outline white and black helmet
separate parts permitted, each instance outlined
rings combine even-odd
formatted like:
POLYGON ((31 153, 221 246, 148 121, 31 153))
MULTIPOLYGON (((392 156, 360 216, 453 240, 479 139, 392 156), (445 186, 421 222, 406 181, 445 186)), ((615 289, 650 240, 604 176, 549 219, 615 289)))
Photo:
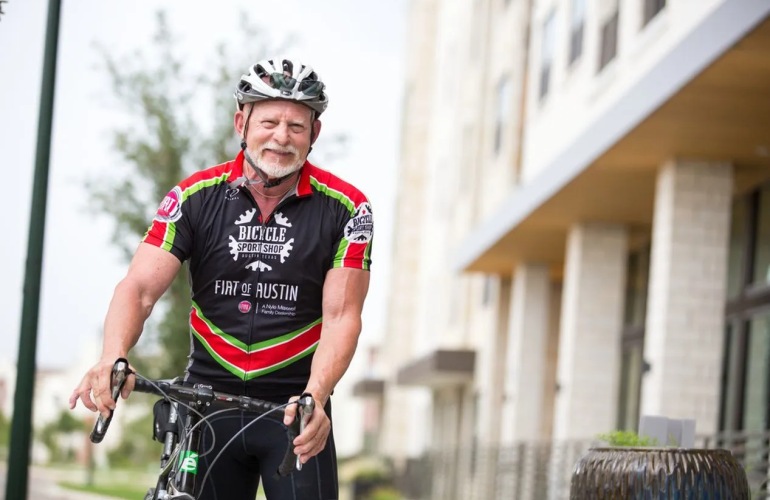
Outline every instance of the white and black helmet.
POLYGON ((317 118, 328 106, 328 97, 324 91, 325 87, 318 74, 309 66, 287 59, 271 59, 260 61, 251 67, 248 74, 242 75, 236 89, 234 96, 240 109, 247 103, 269 100, 289 100, 298 102, 307 106, 314 110, 317 118))

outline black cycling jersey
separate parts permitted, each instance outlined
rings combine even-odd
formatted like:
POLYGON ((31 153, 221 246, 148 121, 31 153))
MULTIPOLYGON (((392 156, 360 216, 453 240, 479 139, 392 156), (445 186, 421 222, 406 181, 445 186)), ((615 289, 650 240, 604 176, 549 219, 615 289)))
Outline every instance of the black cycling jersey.
POLYGON ((189 261, 192 301, 190 320, 192 347, 186 374, 186 381, 206 383, 218 390, 271 399, 301 393, 307 383, 313 354, 318 344, 322 325, 322 288, 329 269, 344 267, 368 270, 371 262, 372 216, 369 202, 359 190, 335 176, 307 162, 303 166, 296 186, 278 205, 272 214, 262 214, 247 188, 238 185, 243 176, 243 152, 235 160, 197 172, 174 187, 163 200, 143 241, 169 251, 181 261, 189 261))

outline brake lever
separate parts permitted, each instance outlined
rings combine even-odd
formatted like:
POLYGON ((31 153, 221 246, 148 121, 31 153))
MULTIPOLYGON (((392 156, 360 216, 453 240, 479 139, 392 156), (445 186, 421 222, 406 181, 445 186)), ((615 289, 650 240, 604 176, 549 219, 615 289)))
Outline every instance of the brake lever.
MULTIPOLYGON (((114 363, 111 375, 111 396, 113 401, 117 402, 121 391, 129 374, 129 367, 128 362, 125 358, 120 358, 114 363)), ((100 413, 89 437, 92 443, 99 443, 103 440, 111 421, 115 410, 110 410, 109 416, 105 419, 100 413)))
MULTIPOLYGON (((299 416, 300 422, 300 435, 302 434, 315 408, 315 402, 311 394, 304 393, 298 401, 299 416)), ((302 469, 302 464, 299 455, 297 455, 296 460, 295 467, 298 472, 302 469)))

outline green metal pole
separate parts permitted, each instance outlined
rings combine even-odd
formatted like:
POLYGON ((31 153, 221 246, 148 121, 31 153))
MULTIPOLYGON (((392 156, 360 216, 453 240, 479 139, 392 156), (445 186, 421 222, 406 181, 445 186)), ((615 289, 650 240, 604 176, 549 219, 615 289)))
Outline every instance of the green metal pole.
POLYGON ((28 247, 23 294, 23 302, 17 366, 17 372, 6 487, 6 500, 23 500, 27 498, 28 472, 32 426, 32 406, 34 389, 36 348, 46 208, 54 97, 55 80, 60 14, 60 0, 49 0, 39 115, 37 144, 28 241, 28 247))

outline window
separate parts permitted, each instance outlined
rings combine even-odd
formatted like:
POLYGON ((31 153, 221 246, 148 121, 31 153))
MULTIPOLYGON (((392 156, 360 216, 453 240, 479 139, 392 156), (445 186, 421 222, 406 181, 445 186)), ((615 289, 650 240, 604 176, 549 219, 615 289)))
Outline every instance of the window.
POLYGON ((651 246, 647 244, 629 255, 627 266, 627 280, 624 311, 624 326, 621 336, 621 359, 620 392, 617 420, 618 428, 626 430, 636 431, 640 414, 641 386, 643 374, 646 368, 646 364, 643 358, 646 310, 649 278, 650 252, 651 246))
POLYGON ((512 91, 510 78, 503 76, 497 86, 497 106, 495 122, 494 141, 494 153, 499 153, 501 149, 509 117, 511 112, 511 95, 512 91))
POLYGON ((618 25, 619 14, 617 6, 613 12, 602 25, 601 30, 601 44, 600 48, 599 71, 600 71, 610 62, 615 58, 617 51, 618 25))
POLYGON ((546 96, 549 90, 552 64, 554 55, 555 35, 555 15, 552 11, 547 17, 543 25, 542 33, 541 56, 541 65, 539 91, 540 100, 546 96))
POLYGON ((733 203, 728 268, 728 286, 726 312, 725 352, 723 361, 720 418, 720 429, 727 431, 751 431, 764 432, 770 430, 770 282, 768 278, 770 261, 770 183, 761 187, 738 199, 733 203))
POLYGON ((643 26, 645 26, 664 8, 666 4, 666 0, 644 0, 643 26))
POLYGON ((770 286, 770 184, 759 191, 758 196, 758 212, 756 216, 756 236, 754 246, 754 252, 755 259, 753 267, 753 273, 752 286, 759 288, 770 286))
POLYGON ((573 63, 581 56, 583 47, 583 37, 586 11, 585 0, 572 0, 571 7, 570 43, 569 56, 569 64, 573 63))

